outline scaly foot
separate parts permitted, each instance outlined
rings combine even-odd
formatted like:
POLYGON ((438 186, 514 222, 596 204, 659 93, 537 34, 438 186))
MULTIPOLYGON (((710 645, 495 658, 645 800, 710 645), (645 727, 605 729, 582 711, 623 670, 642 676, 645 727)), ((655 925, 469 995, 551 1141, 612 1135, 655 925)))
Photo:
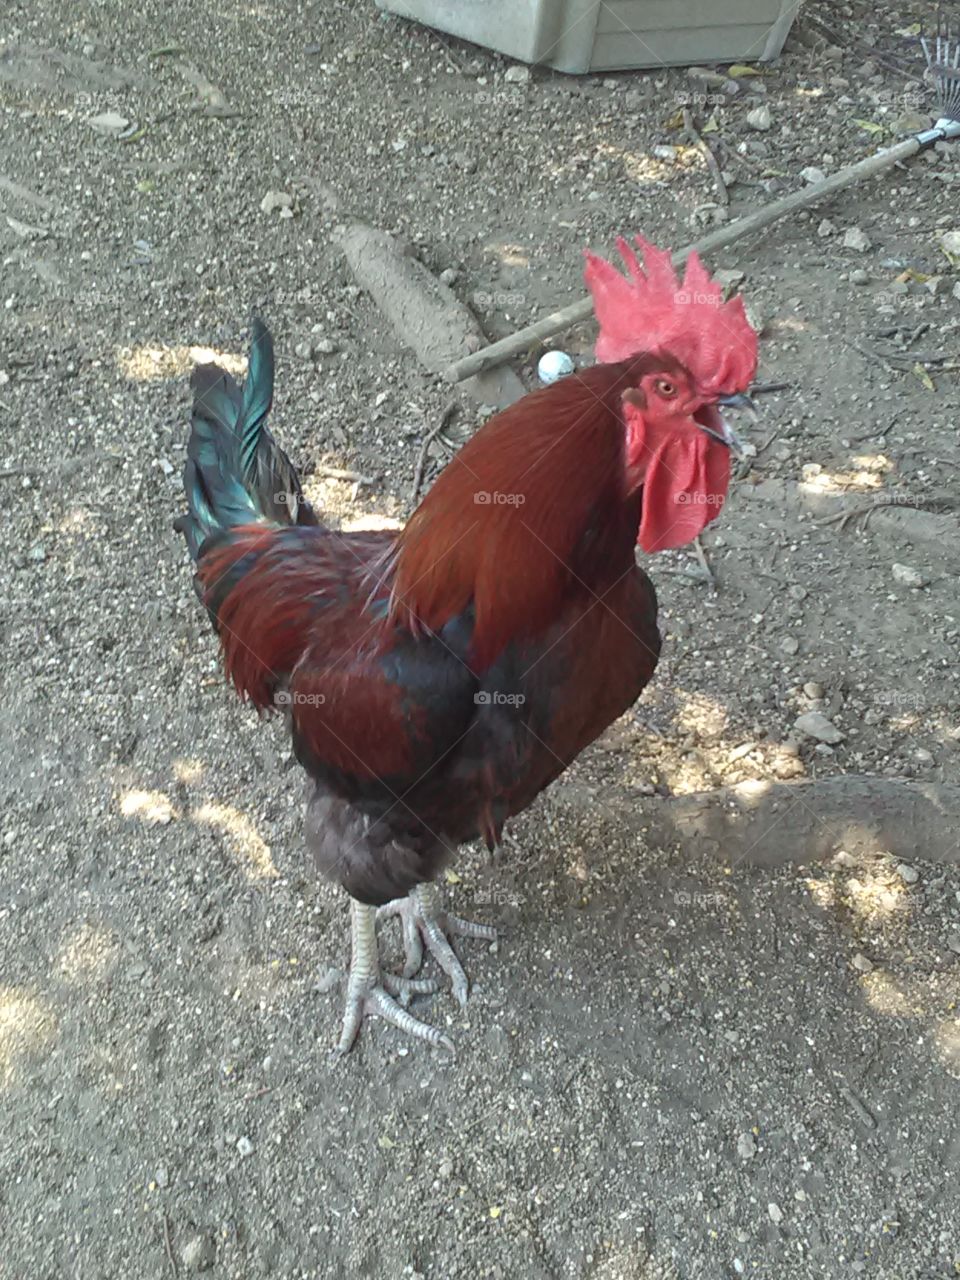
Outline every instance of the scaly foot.
MULTIPOLYGON (((422 967, 424 945, 450 979, 453 993, 462 1008, 466 1005, 469 987, 467 976, 448 939, 451 935, 494 941, 498 936, 495 928, 462 919, 443 910, 440 892, 434 883, 422 883, 411 890, 407 897, 390 902, 378 910, 377 915, 398 915, 402 924, 405 955, 404 980, 410 980, 422 967)), ((401 993, 401 999, 409 999, 401 993)))
POLYGON ((374 908, 351 900, 352 957, 342 1032, 338 1047, 339 1053, 346 1053, 352 1048, 364 1016, 379 1016, 405 1033, 454 1052, 453 1043, 437 1029, 416 1019, 392 997, 398 997, 407 1003, 413 994, 430 994, 438 989, 436 982, 381 974, 379 962, 374 908))

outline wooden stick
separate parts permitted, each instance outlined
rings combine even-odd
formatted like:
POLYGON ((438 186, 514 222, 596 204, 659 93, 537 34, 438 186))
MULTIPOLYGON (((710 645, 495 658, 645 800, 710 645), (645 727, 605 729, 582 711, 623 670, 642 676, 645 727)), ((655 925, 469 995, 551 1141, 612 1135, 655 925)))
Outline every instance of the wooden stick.
MULTIPOLYGON (((889 149, 846 167, 831 176, 712 231, 699 240, 676 251, 672 259, 675 267, 681 266, 692 251, 703 254, 726 246, 781 219, 789 214, 816 204, 837 192, 885 171, 916 154, 923 147, 918 138, 912 137, 889 149)), ((453 363, 444 372, 445 381, 455 383, 489 369, 570 327, 591 317, 593 309, 589 296, 554 312, 531 325, 453 363)))

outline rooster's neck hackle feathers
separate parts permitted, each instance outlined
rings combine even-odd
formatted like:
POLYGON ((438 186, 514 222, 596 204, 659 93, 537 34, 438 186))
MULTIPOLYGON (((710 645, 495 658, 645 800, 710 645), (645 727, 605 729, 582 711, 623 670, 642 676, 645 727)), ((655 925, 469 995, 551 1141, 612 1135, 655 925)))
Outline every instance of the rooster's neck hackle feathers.
POLYGON ((757 335, 747 319, 743 301, 739 296, 725 302, 722 287, 712 278, 695 252, 688 257, 682 283, 678 280, 669 251, 658 249, 638 235, 635 240, 644 260, 642 266, 630 244, 622 236, 616 243, 629 273, 626 277, 611 263, 587 250, 585 280, 592 297, 600 332, 596 347, 597 360, 606 363, 623 361, 643 351, 671 354, 689 370, 702 394, 716 396, 745 390, 753 379, 757 362, 757 335))
POLYGON ((625 442, 621 395, 653 363, 648 356, 625 367, 596 366, 528 396, 486 423, 443 471, 399 537, 392 572, 391 621, 414 630, 437 631, 472 606, 474 626, 471 660, 480 671, 510 642, 537 635, 554 617, 562 601, 581 591, 599 596, 632 566, 640 512, 639 495, 627 492, 624 461, 625 442))

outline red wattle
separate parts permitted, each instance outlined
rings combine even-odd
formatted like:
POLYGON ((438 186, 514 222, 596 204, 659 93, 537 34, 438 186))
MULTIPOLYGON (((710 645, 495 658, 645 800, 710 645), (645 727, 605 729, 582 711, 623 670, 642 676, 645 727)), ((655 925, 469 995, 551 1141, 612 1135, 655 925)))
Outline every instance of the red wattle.
POLYGON ((720 512, 728 490, 730 475, 730 450, 701 431, 672 434, 660 442, 649 455, 644 474, 639 542, 644 551, 650 553, 678 547, 693 541, 720 512))

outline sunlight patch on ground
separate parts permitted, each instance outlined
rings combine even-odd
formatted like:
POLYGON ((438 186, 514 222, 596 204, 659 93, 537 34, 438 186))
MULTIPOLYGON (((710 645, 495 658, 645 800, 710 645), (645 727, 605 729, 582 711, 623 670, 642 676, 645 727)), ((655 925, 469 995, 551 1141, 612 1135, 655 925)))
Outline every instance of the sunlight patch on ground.
POLYGON ((905 1017, 912 1016, 923 1016, 925 1011, 922 1002, 915 998, 911 999, 907 992, 888 974, 879 969, 862 975, 860 984, 868 1003, 872 1009, 887 1016, 905 1017))
POLYGON ((874 457, 861 457, 854 460, 858 470, 842 471, 829 471, 816 464, 808 464, 804 466, 798 487, 801 493, 814 495, 877 491, 883 489, 883 477, 891 466, 888 460, 879 455, 874 457))
POLYGON ((195 783, 200 780, 205 771, 206 767, 202 761, 191 758, 180 758, 173 763, 173 772, 178 781, 185 784, 195 783))
POLYGON ((119 370, 127 378, 133 381, 156 381, 189 375, 196 364, 215 362, 236 376, 246 374, 247 358, 201 346, 155 346, 143 345, 135 347, 124 347, 117 350, 116 359, 119 370))
POLYGON ((952 1017, 940 1022, 934 1032, 934 1039, 940 1059, 944 1067, 953 1077, 960 1079, 960 1018, 952 1017))
POLYGON ((136 790, 125 791, 120 800, 120 811, 124 817, 135 817, 151 825, 166 825, 178 816, 177 811, 168 797, 159 791, 136 790))
POLYGON ((890 873, 875 873, 865 870, 847 879, 843 887, 846 905, 863 921, 879 921, 889 918, 899 911, 906 910, 909 905, 909 896, 904 884, 890 873))
POLYGON ((239 856, 248 874, 255 879, 274 878, 278 875, 269 846, 261 838, 248 818, 232 806, 209 802, 192 811, 191 817, 195 822, 216 828, 228 836, 235 851, 239 856))
POLYGON ((0 986, 0 1085, 7 1085, 12 1081, 18 1060, 30 1052, 48 1046, 54 1038, 55 1028, 53 1017, 38 999, 12 987, 0 986))
POLYGON ((98 928, 84 923, 66 939, 61 947, 59 958, 59 968, 72 981, 88 983, 104 976, 115 963, 119 954, 119 944, 116 937, 106 929, 98 928))
POLYGON ((403 526, 402 522, 392 518, 374 513, 368 513, 355 516, 343 522, 343 530, 347 532, 393 530, 400 530, 403 526))

